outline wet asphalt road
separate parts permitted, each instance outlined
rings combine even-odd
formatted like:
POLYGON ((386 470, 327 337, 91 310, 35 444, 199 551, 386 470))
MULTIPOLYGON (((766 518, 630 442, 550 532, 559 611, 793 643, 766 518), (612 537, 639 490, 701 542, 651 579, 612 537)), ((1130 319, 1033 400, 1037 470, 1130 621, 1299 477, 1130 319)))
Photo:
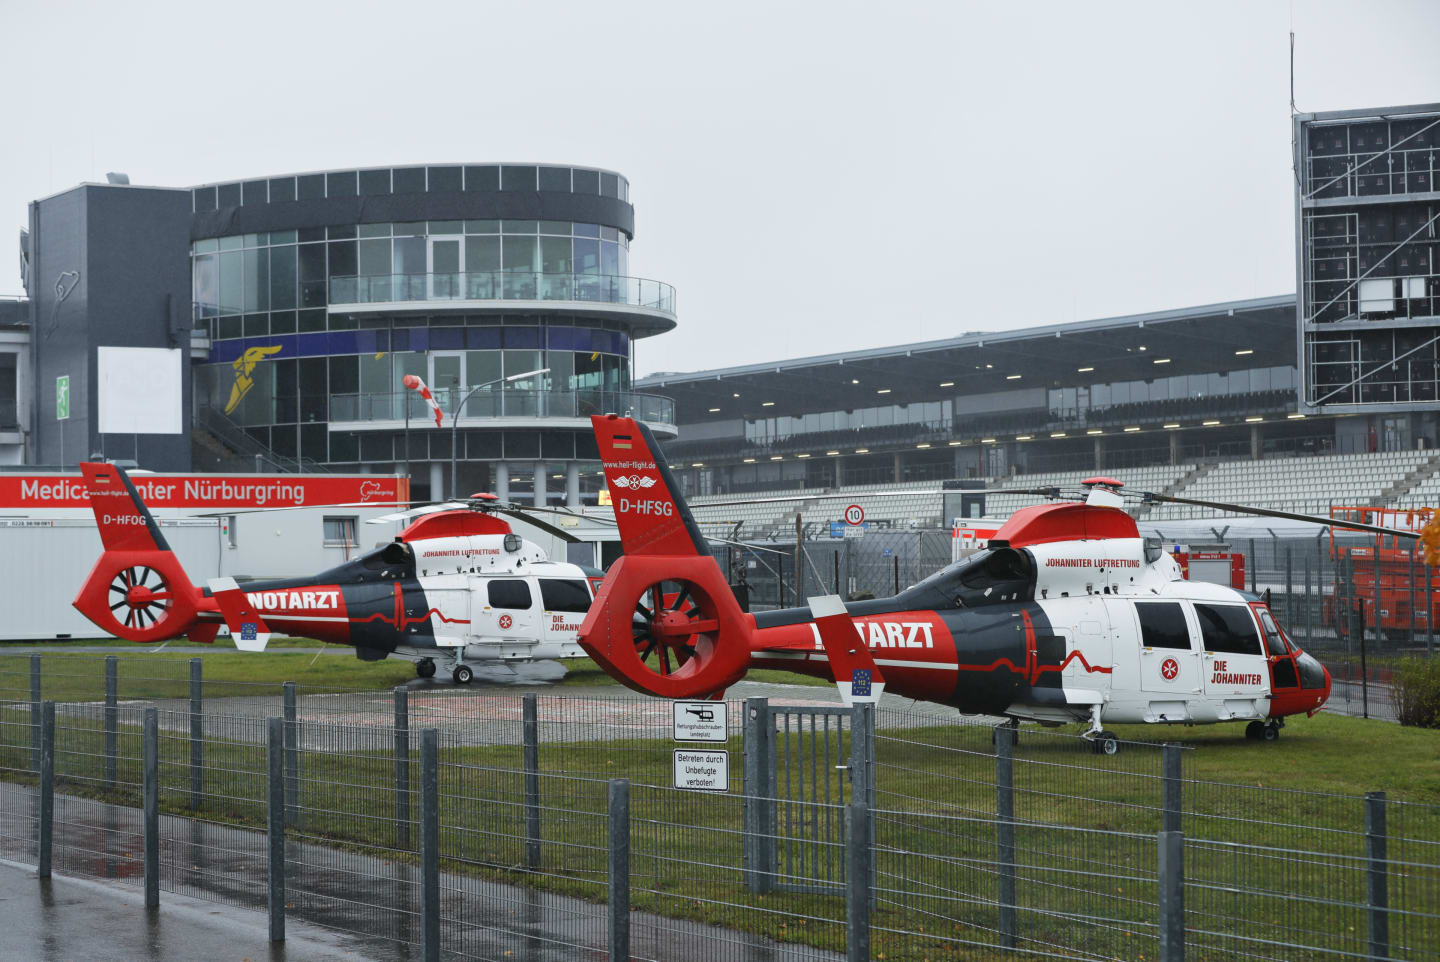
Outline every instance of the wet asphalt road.
MULTIPOLYGON (((287 944, 273 951, 266 942, 265 833, 166 815, 160 819, 162 892, 160 914, 146 912, 141 902, 136 810, 56 794, 56 874, 48 893, 29 868, 0 860, 0 899, 6 899, 0 933, 0 959, 172 960, 325 962, 342 959, 381 962, 418 961, 420 869, 409 859, 342 851, 294 838, 287 840, 287 944), (201 898, 172 894, 178 887, 201 898)), ((442 948, 445 955, 532 962, 606 959, 608 940, 606 905, 472 877, 441 873, 442 948)), ((630 918, 632 958, 682 961, 715 958, 720 944, 727 962, 839 962, 842 956, 707 925, 632 911, 630 918)), ((0 783, 0 852, 10 858, 34 858, 24 829, 32 820, 36 793, 22 786, 0 783)), ((604 878, 592 879, 597 897, 606 890, 604 878)))
POLYGON ((0 925, 0 958, 41 962, 139 962, 202 959, 214 962, 381 962, 357 938, 338 935, 296 923, 283 943, 269 943, 262 915, 183 896, 163 894, 160 910, 145 910, 141 894, 132 887, 58 876, 44 882, 36 878, 33 867, 0 860, 0 893, 4 923, 0 925))

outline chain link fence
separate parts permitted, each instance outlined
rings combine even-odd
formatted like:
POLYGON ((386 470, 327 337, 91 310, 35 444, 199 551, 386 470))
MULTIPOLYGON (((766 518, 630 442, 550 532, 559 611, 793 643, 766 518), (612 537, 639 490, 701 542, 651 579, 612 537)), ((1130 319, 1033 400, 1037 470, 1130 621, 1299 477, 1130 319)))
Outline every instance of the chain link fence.
MULTIPOLYGON (((92 677, 92 696, 63 702, 7 697, 0 706, 0 854, 41 868, 138 887, 152 905, 170 891, 268 912, 272 936, 282 936, 287 916, 369 938, 406 958, 913 959, 984 957, 1002 950, 1059 959, 1428 959, 1440 941, 1440 805, 1219 783, 1194 777, 1191 751, 1148 743, 1125 743, 1117 755, 1097 755, 1075 735, 967 721, 938 706, 860 709, 732 700, 725 748, 736 758, 722 793, 675 790, 670 703, 631 696, 560 696, 418 691, 317 693, 203 681, 197 667, 171 677, 145 658, 117 659, 92 677)), ((47 677, 43 658, 37 686, 0 675, 7 691, 74 684, 74 679, 47 677)))

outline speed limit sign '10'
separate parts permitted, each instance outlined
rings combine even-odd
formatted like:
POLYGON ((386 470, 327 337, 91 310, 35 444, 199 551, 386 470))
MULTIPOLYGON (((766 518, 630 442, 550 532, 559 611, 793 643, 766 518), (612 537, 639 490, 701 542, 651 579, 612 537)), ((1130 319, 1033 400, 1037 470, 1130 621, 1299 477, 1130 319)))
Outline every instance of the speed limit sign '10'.
POLYGON ((852 504, 846 507, 844 514, 844 519, 848 525, 860 525, 864 520, 865 515, 862 507, 856 504, 852 504))

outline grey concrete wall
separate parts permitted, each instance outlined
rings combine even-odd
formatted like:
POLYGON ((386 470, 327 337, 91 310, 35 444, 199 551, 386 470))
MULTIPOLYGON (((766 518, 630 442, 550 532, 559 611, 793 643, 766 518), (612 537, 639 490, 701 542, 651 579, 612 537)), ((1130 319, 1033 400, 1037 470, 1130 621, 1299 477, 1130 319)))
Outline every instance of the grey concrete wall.
POLYGON ((35 414, 34 463, 71 465, 99 450, 115 457, 134 458, 151 470, 190 470, 189 417, 183 418, 184 434, 131 437, 102 438, 97 432, 96 362, 98 346, 175 347, 183 349, 186 412, 189 408, 188 338, 190 302, 188 250, 189 200, 188 191, 111 185, 83 185, 30 205, 34 279, 31 305, 35 414), (56 421, 55 379, 63 374, 70 377, 71 415, 63 425, 56 421))

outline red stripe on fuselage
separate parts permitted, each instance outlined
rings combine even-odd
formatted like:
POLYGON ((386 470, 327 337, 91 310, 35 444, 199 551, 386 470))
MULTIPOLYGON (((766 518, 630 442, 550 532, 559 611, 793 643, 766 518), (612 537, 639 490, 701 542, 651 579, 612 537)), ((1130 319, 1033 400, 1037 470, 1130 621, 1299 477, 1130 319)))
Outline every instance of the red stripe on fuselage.
POLYGON ((352 619, 350 623, 359 624, 378 621, 392 625, 398 631, 403 631, 411 625, 425 623, 433 616, 448 624, 470 624, 470 619, 455 619, 447 617, 437 609, 430 608, 422 614, 414 617, 408 616, 405 611, 402 585, 397 580, 394 584, 394 606, 392 615, 387 617, 384 613, 376 613, 364 618, 352 619))
MULTIPOLYGON (((1091 665, 1080 650, 1069 652, 1059 665, 1039 665, 1034 623, 1028 611, 1020 609, 1024 629, 1025 663, 1017 665, 1011 658, 1000 658, 985 664, 962 664, 958 644, 940 617, 930 610, 854 617, 854 623, 876 659, 883 661, 890 692, 946 702, 952 698, 954 682, 950 670, 985 673, 1004 668, 1026 679, 1033 686, 1046 671, 1060 673, 1077 661, 1088 673, 1112 674, 1112 667, 1091 665), (918 628, 912 636, 909 625, 928 626, 928 632, 918 628), (894 665, 894 661, 912 662, 914 666, 894 665), (904 644, 894 645, 897 634, 904 644)), ((790 658, 765 658, 768 651, 823 653, 812 621, 800 624, 757 630, 752 667, 776 668, 833 680, 833 674, 826 660, 813 658, 803 661, 790 658)))
POLYGON ((242 584, 241 590, 249 603, 275 634, 308 637, 328 642, 345 644, 349 642, 349 623, 343 591, 339 585, 312 585, 247 591, 242 584))

